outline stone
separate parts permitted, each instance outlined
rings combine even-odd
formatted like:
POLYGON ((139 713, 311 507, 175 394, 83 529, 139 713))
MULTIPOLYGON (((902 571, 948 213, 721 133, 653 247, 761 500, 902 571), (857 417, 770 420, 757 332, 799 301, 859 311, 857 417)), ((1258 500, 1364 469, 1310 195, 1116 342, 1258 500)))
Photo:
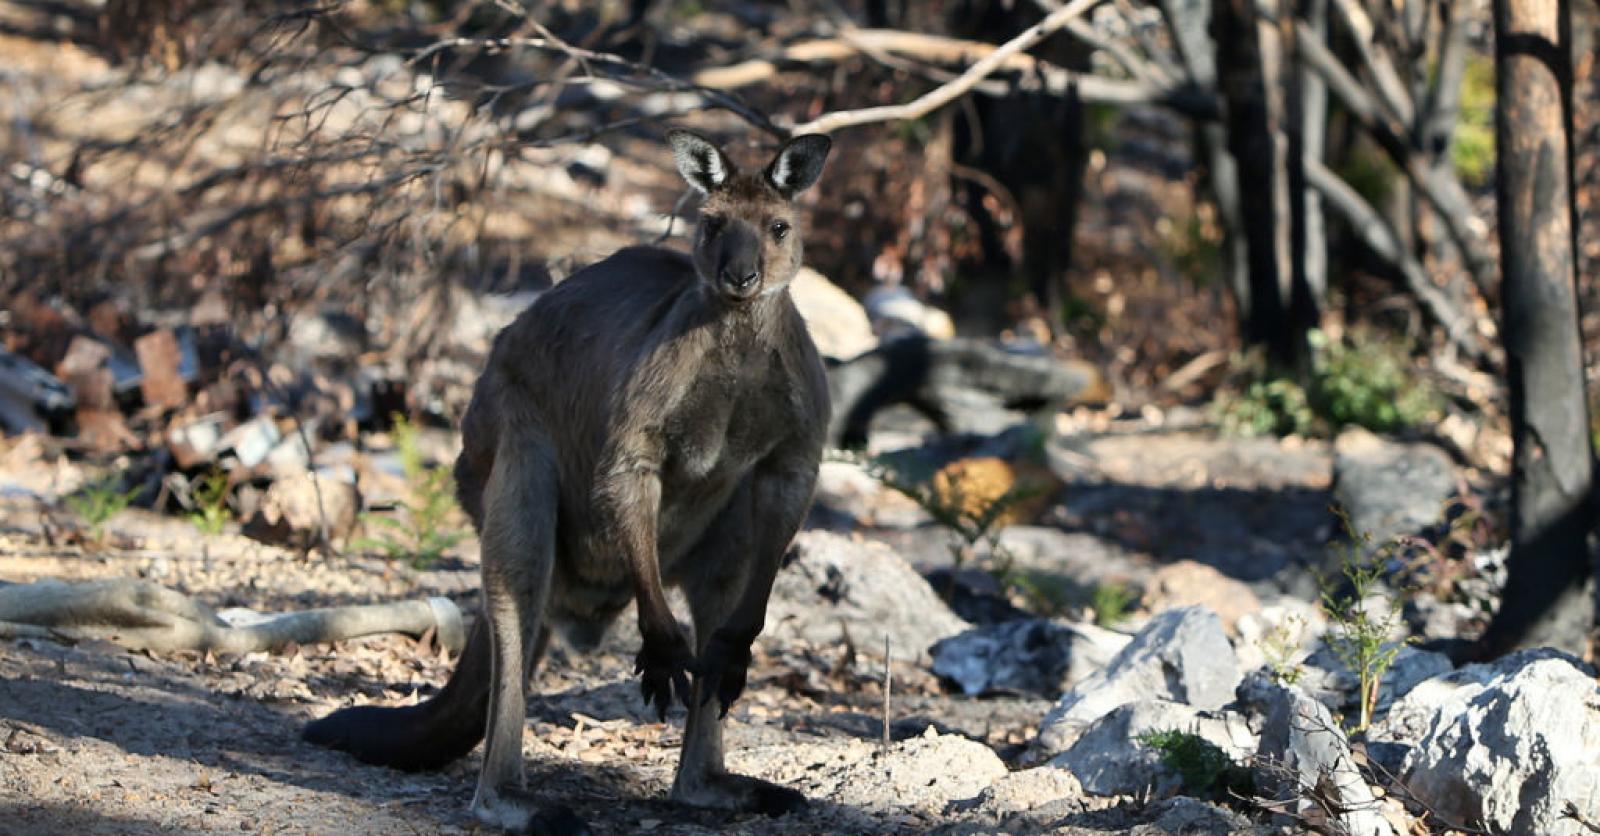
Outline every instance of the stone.
POLYGON ((244 533, 253 538, 267 542, 297 545, 307 545, 315 542, 325 519, 329 538, 347 537, 355 526, 361 506, 361 496, 353 482, 326 472, 313 473, 308 471, 275 480, 267 490, 256 513, 244 526, 244 533))
POLYGON ((1163 699, 1203 709, 1218 709, 1231 700, 1241 676, 1236 657, 1215 613, 1201 606, 1173 609, 1155 616, 1105 668, 1083 680, 1064 694, 1042 721, 1036 744, 1049 754, 1064 751, 1097 719, 1121 705, 1144 699, 1163 699))
POLYGON ((183 373, 183 353, 177 337, 172 331, 163 329, 151 332, 135 340, 134 347, 143 376, 140 383, 140 389, 146 404, 164 409, 176 409, 186 404, 189 399, 187 386, 183 373))
POLYGON ((881 286, 868 293, 864 300, 865 312, 871 321, 874 332, 883 340, 911 333, 918 334, 937 339, 947 339, 955 337, 955 329, 949 314, 918 299, 903 286, 881 286))
POLYGON ((252 468, 266 460, 267 456, 283 437, 275 422, 268 416, 262 415, 235 427, 226 434, 222 440, 222 450, 231 450, 241 465, 246 468, 252 468))
POLYGON ((842 360, 850 359, 873 349, 879 343, 866 311, 851 295, 810 267, 802 267, 789 286, 790 294, 822 356, 842 360))
POLYGON ((1358 836, 1397 836, 1381 803, 1359 771, 1346 736, 1325 705, 1298 689, 1275 684, 1265 673, 1258 671, 1245 678, 1238 688, 1239 704, 1260 719, 1260 741, 1254 764, 1258 792, 1291 816, 1319 817, 1331 809, 1335 811, 1331 830, 1358 836))
POLYGON ((77 334, 69 345, 67 352, 56 366, 56 374, 73 392, 79 409, 110 411, 117 409, 114 393, 114 376, 109 367, 112 349, 100 340, 77 334))
POLYGON ((1143 735, 1174 730, 1194 734, 1217 746, 1237 763, 1255 754, 1258 737, 1251 731, 1243 715, 1229 711, 1202 711, 1191 706, 1160 699, 1146 699, 1120 706, 1093 722, 1069 749, 1049 760, 1050 765, 1066 769, 1076 776, 1085 791, 1098 795, 1124 795, 1168 797, 1184 789, 1180 774, 1161 762, 1161 753, 1139 741, 1143 735))
POLYGON ((1009 775, 1005 764, 988 746, 958 735, 941 735, 931 727, 921 736, 896 742, 885 750, 877 743, 855 739, 808 743, 786 743, 765 747, 749 747, 730 753, 730 769, 751 773, 803 792, 809 797, 873 813, 913 811, 939 816, 951 803, 973 798, 1009 775))
POLYGON ((1180 834, 1251 834, 1275 832, 1254 825, 1243 815, 1212 803, 1189 797, 1179 796, 1151 805, 1156 817, 1154 822, 1138 825, 1128 831, 1129 836, 1176 836, 1180 834))
POLYGON ((73 391, 53 375, 25 358, 8 350, 4 345, 0 345, 0 431, 12 433, 34 432, 50 432, 53 425, 59 424, 77 406, 73 391))
POLYGON ((1179 560, 1157 570, 1145 583, 1141 606, 1152 613, 1190 605, 1204 605, 1217 614, 1228 634, 1236 634, 1238 621, 1242 616, 1261 609, 1261 602, 1249 586, 1220 572, 1214 567, 1191 560, 1179 560))
POLYGON ((1566 814, 1571 809, 1595 819, 1600 812, 1600 690, 1592 667, 1549 648, 1516 653, 1488 665, 1475 665, 1417 687, 1394 711, 1383 732, 1393 739, 1411 737, 1419 727, 1426 730, 1403 761, 1400 780, 1441 820, 1465 823, 1497 832, 1574 836, 1593 832, 1566 814))
POLYGON ((971 626, 954 614, 920 575, 893 551, 884 545, 824 531, 807 531, 795 538, 790 560, 778 574, 768 607, 763 639, 781 644, 799 642, 832 647, 849 641, 866 654, 881 655, 886 633, 895 659, 927 663, 929 648, 940 640, 962 632, 971 626))
POLYGON ((1370 535, 1374 544, 1380 544, 1396 536, 1415 534, 1439 521, 1443 514, 1445 501, 1456 492, 1459 476, 1448 454, 1435 445, 1422 442, 1406 443, 1387 440, 1358 427, 1342 431, 1334 444, 1333 491, 1335 503, 1345 511, 1355 532, 1370 535))
POLYGON ((1035 694, 1050 698, 1058 697, 1064 690, 1104 667, 1132 638, 1097 626, 1046 619, 1022 619, 975 628, 938 642, 931 647, 932 673, 955 684, 965 696, 1000 694, 1035 694))

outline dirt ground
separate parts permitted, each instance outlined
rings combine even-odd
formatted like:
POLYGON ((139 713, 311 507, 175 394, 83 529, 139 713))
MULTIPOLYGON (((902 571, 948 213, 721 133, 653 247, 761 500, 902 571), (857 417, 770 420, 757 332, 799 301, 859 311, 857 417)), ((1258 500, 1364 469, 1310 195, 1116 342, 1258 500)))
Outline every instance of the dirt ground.
MULTIPOLYGON (((384 636, 269 655, 145 654, 95 642, 70 646, 34 640, 0 642, 0 833, 483 833, 468 812, 479 757, 476 753, 438 773, 413 775, 367 766, 297 739, 302 723, 341 706, 371 702, 394 704, 426 697, 448 678, 450 656, 430 641, 384 636)), ((683 809, 665 802, 682 728, 680 715, 660 723, 642 709, 624 639, 582 657, 555 646, 537 678, 525 747, 530 785, 540 798, 567 804, 601 833, 760 833, 984 831, 1001 825, 1009 832, 1120 832, 1160 812, 1126 799, 1093 799, 1041 789, 1011 807, 931 805, 885 786, 882 797, 850 793, 859 769, 871 775, 882 733, 881 662, 848 648, 760 646, 749 690, 730 715, 728 742, 733 767, 793 785, 816 800, 808 811, 776 820, 683 809)), ((204 539, 185 521, 130 509, 113 518, 102 546, 66 545, 73 521, 37 498, 75 478, 68 464, 0 470, 0 581, 134 577, 161 582, 217 608, 245 607, 264 612, 447 595, 471 609, 476 595, 476 549, 469 541, 433 570, 418 572, 373 558, 305 556, 230 534, 204 539)), ((1250 444, 1232 452, 1187 436, 1140 438, 1138 457, 1114 440, 1085 448, 1097 474, 1055 512, 1070 527, 1075 504, 1119 486, 1135 493, 1157 483, 1178 491, 1185 455, 1232 488, 1259 483, 1260 490, 1226 491, 1203 503, 1131 503, 1113 527, 1081 527, 1078 536, 1104 541, 1126 575, 1177 557, 1204 557, 1208 547, 1161 535, 1134 541, 1126 532, 1204 526, 1230 495, 1244 498, 1235 512, 1253 518, 1283 517, 1289 525, 1256 530, 1257 538, 1306 538, 1303 508, 1325 494, 1325 450, 1250 444)), ((947 695, 924 669, 896 664, 891 733, 896 740, 918 739, 931 725, 948 740, 982 742, 1012 767, 1049 703, 1039 698, 972 699, 947 695)))

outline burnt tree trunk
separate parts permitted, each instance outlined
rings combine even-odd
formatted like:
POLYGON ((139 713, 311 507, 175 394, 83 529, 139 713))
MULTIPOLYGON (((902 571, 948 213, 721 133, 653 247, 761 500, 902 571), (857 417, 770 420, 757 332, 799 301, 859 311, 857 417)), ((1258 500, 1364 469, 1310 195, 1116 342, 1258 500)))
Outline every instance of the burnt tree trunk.
POLYGON ((1587 539, 1595 523, 1592 446, 1589 433, 1577 309, 1573 195, 1571 191, 1571 70, 1568 8, 1562 0, 1495 0, 1497 100, 1496 133, 1499 162, 1497 184, 1505 342, 1513 435, 1511 548, 1508 581, 1500 608, 1485 637, 1483 649, 1493 654, 1525 646, 1550 645, 1581 653, 1594 620, 1591 559, 1587 539))
POLYGON ((1236 162, 1240 214, 1247 258, 1248 298, 1240 298, 1245 343, 1265 346, 1271 364, 1281 370, 1303 372, 1308 364, 1307 332, 1317 324, 1318 302, 1308 285, 1303 256, 1306 233, 1306 203, 1300 198, 1305 189, 1300 117, 1300 89, 1288 67, 1294 40, 1289 14, 1281 10, 1269 18, 1252 0, 1221 0, 1214 5, 1213 35, 1217 46, 1218 88, 1222 95, 1228 149, 1236 162))

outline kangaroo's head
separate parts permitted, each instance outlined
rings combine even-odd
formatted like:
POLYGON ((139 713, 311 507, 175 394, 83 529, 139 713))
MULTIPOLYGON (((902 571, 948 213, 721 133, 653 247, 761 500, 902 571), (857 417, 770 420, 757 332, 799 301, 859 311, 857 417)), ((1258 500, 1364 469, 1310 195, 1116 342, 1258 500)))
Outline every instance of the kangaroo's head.
POLYGON ((830 138, 820 135, 805 135, 789 139, 760 174, 741 173, 720 149, 706 139, 688 131, 674 130, 667 135, 679 170, 687 182, 704 196, 692 257, 700 278, 720 297, 736 305, 784 289, 801 266, 802 246, 793 199, 817 181, 832 144, 830 138))

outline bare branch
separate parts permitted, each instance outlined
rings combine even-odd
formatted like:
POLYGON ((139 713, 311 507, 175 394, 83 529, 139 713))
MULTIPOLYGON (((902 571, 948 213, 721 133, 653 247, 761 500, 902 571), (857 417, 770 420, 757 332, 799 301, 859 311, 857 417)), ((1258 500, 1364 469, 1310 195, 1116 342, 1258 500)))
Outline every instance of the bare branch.
POLYGON ((1465 312, 1458 309, 1447 295, 1430 280, 1423 267, 1402 244, 1395 229, 1351 187, 1317 160, 1308 157, 1304 161, 1307 183, 1324 197, 1330 207, 1342 215, 1351 228, 1374 253, 1395 265, 1409 290, 1416 296, 1423 310, 1445 330, 1450 341, 1472 360, 1481 364, 1488 359, 1488 354, 1474 336, 1475 326, 1487 330, 1490 340, 1494 338, 1493 324, 1486 320, 1477 322, 1465 312))
POLYGON ((1038 43, 1064 26, 1070 20, 1084 13, 1103 0, 1074 0, 1068 5, 1053 13, 984 57, 956 79, 906 104, 876 107, 831 113, 795 127, 794 133, 830 133, 841 128, 870 123, 916 119, 956 99, 1001 67, 1010 58, 1038 43))

